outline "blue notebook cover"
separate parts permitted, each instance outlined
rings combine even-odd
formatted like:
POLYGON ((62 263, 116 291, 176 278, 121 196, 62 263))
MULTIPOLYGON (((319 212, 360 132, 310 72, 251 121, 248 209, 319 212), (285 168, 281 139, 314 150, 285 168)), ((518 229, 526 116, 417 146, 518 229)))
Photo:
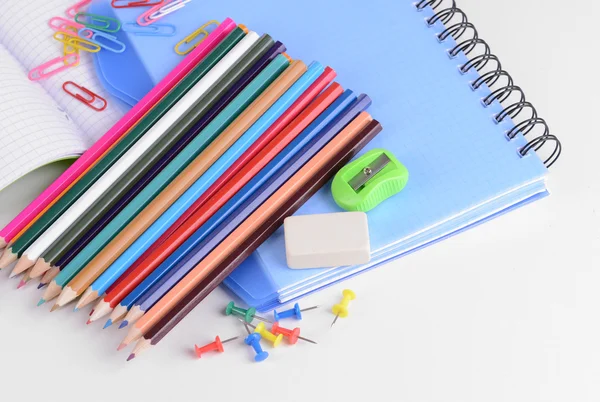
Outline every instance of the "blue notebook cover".
MULTIPOLYGON (((510 141, 505 134, 515 125, 509 118, 498 124, 493 118, 504 109, 498 101, 485 108, 481 100, 492 91, 485 85, 474 91, 470 84, 480 76, 475 68, 463 75, 458 68, 470 60, 463 52, 452 58, 447 52, 458 43, 451 37, 439 42, 437 35, 446 29, 441 21, 430 27, 425 22, 436 12, 428 7, 418 12, 413 1, 393 0, 373 2, 319 1, 290 2, 262 1, 258 4, 236 0, 222 3, 206 2, 202 10, 203 19, 231 17, 255 30, 269 33, 286 44, 292 57, 303 59, 317 59, 338 71, 339 83, 356 91, 368 93, 374 101, 370 111, 385 130, 360 153, 376 148, 391 150, 410 172, 409 183, 403 191, 368 213, 372 258, 371 263, 359 266, 300 270, 289 269, 286 264, 283 227, 275 233, 225 281, 225 285, 247 303, 264 311, 428 245, 546 195, 545 177, 547 170, 540 158, 532 152, 524 157, 518 153, 529 141, 520 134, 510 141)), ((327 185, 302 207, 295 215, 340 212, 327 185)), ((476 48, 470 57, 480 54, 476 48)))

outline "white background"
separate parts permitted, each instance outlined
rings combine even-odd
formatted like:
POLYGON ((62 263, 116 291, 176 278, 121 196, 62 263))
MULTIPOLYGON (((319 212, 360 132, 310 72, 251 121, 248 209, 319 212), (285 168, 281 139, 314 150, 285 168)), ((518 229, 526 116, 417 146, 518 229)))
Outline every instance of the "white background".
MULTIPOLYGON (((461 7, 544 118, 563 142, 564 154, 552 170, 549 184, 552 196, 448 240, 303 300, 301 305, 321 304, 323 308, 306 314, 301 324, 305 336, 318 340, 320 345, 300 344, 273 349, 266 363, 253 364, 251 351, 242 343, 226 344, 226 353, 196 360, 192 356, 193 343, 207 344, 217 334, 223 338, 244 333, 238 322, 221 314, 230 297, 219 288, 155 349, 126 364, 127 352, 114 351, 124 333, 115 329, 101 330, 102 322, 86 327, 87 312, 60 311, 50 314, 47 307, 34 307, 41 294, 31 284, 21 292, 14 289, 18 281, 8 280, 8 271, 0 273, 0 399, 65 401, 146 400, 309 401, 313 400, 452 401, 600 401, 600 324, 599 220, 600 182, 597 176, 600 153, 598 126, 600 90, 598 70, 599 6, 597 1, 519 0, 490 1, 458 0, 461 7), (359 297, 351 304, 351 317, 340 320, 330 331, 331 305, 338 302, 344 287, 352 288, 359 297)), ((59 164, 41 169, 0 193, 0 225, 4 225, 60 173, 66 166, 59 164)))

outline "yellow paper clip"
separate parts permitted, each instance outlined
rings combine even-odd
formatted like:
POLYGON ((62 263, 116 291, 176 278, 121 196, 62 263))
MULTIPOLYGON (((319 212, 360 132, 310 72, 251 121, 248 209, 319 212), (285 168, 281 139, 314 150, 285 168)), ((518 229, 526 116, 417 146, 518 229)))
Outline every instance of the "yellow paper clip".
POLYGON ((218 26, 220 23, 215 20, 211 20, 196 30, 179 42, 178 42, 174 48, 175 52, 180 55, 186 55, 192 51, 204 40, 208 37, 209 33, 206 29, 212 25, 218 26), (197 42, 185 50, 179 50, 180 46, 185 45, 190 43, 194 40, 201 35, 203 34, 202 38, 197 42))
POLYGON ((100 51, 101 47, 94 43, 89 41, 62 31, 58 31, 52 36, 57 40, 65 44, 67 44, 78 50, 87 51, 85 52, 95 53, 100 51))
MULTIPOLYGON (((75 54, 79 55, 79 50, 68 43, 63 43, 63 56, 67 56, 71 54, 75 54)), ((73 66, 77 66, 79 63, 79 58, 76 63, 73 63, 73 66)), ((64 63, 67 65, 69 64, 68 60, 65 59, 64 63)))

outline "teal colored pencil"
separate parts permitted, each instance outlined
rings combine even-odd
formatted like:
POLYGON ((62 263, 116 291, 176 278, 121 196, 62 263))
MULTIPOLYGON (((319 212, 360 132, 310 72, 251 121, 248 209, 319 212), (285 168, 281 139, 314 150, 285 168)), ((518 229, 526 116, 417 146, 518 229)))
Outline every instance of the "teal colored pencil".
POLYGON ((163 188, 163 183, 172 181, 182 169, 182 166, 187 166, 197 155, 250 105, 289 65, 289 61, 284 55, 279 55, 203 130, 199 134, 174 160, 170 163, 82 250, 60 273, 49 285, 38 305, 42 304, 56 297, 69 282, 124 228, 140 213, 163 188))

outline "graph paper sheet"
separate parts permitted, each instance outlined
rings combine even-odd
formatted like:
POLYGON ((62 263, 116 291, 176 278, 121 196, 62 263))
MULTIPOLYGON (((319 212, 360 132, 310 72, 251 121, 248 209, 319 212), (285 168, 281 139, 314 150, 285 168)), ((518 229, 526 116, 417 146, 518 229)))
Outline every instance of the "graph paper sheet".
POLYGON ((62 84, 66 81, 72 81, 106 98, 104 91, 96 76, 91 55, 81 52, 79 65, 42 81, 32 82, 27 79, 28 71, 50 60, 62 55, 63 44, 52 38, 54 32, 47 24, 54 15, 66 18, 65 10, 73 4, 73 0, 46 0, 42 2, 26 2, 19 0, 3 0, 0 15, 0 43, 3 47, 0 57, 0 65, 3 70, 0 80, 0 115, 12 115, 10 122, 0 123, 0 138, 4 143, 0 151, 0 189, 32 170, 43 165, 62 158, 81 154, 98 139, 122 116, 122 112, 109 101, 107 109, 101 112, 96 112, 63 91, 62 84), (28 103, 27 111, 14 112, 20 96, 36 97, 37 102, 28 103), (34 119, 35 123, 26 120, 37 114, 43 115, 45 119, 34 119), (5 145, 17 138, 17 143, 9 148, 5 145), (6 84, 9 74, 13 88, 6 84), (67 128, 60 128, 61 120, 67 128), (54 110, 55 118, 49 118, 54 110))

